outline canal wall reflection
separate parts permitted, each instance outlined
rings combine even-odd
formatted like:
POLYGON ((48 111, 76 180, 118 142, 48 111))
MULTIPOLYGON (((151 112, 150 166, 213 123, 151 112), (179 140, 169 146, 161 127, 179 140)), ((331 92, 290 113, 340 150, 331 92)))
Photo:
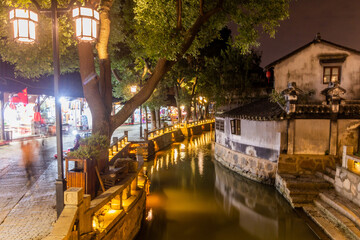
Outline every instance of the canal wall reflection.
POLYGON ((273 187, 264 185, 250 180, 235 173, 222 166, 219 162, 214 161, 215 173, 215 198, 217 202, 224 210, 227 215, 238 215, 239 225, 241 228, 256 239, 301 239, 300 237, 304 231, 307 231, 307 227, 300 218, 294 217, 294 211, 287 202, 283 199, 281 195, 277 193, 273 187))
POLYGON ((165 240, 202 239, 250 240, 261 239, 269 240, 274 239, 316 239, 310 229, 298 218, 287 202, 283 200, 274 188, 257 183, 241 177, 227 170, 215 161, 214 154, 213 133, 209 132, 202 135, 190 138, 181 143, 174 144, 169 148, 159 152, 155 155, 153 160, 144 163, 147 174, 151 183, 150 188, 150 194, 147 200, 147 218, 137 238, 138 240, 147 239, 165 240))

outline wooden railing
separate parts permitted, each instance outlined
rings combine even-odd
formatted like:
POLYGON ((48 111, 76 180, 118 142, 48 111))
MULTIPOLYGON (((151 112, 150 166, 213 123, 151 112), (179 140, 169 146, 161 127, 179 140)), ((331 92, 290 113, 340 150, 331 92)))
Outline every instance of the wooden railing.
POLYGON ((127 214, 140 198, 144 198, 144 194, 148 192, 149 184, 147 180, 147 176, 143 174, 142 170, 143 164, 143 157, 137 154, 137 166, 133 172, 129 172, 121 182, 110 188, 90 202, 90 196, 86 194, 84 196, 82 188, 71 188, 65 191, 65 207, 54 227, 51 233, 46 239, 77 239, 90 237, 92 235, 96 235, 96 239, 101 239, 118 223, 123 219, 127 217, 127 214))
POLYGON ((109 161, 111 161, 114 156, 119 152, 123 150, 130 142, 128 142, 128 131, 124 131, 124 136, 123 136, 119 138, 115 137, 114 136, 113 141, 108 150, 109 152, 109 161))

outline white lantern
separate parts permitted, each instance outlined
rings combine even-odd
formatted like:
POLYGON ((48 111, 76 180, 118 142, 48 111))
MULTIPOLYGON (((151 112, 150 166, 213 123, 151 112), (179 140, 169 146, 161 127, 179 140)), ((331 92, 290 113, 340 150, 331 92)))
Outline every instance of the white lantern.
POLYGON ((23 9, 14 9, 9 12, 9 18, 10 20, 13 24, 13 34, 15 40, 17 41, 31 43, 35 41, 36 37, 35 28, 38 21, 38 14, 32 11, 23 9))
POLYGON ((136 93, 137 87, 135 86, 131 86, 131 93, 136 93))
POLYGON ((72 15, 75 21, 75 34, 78 39, 82 41, 94 41, 97 37, 97 25, 99 22, 99 14, 97 11, 87 7, 77 7, 72 10, 72 15))

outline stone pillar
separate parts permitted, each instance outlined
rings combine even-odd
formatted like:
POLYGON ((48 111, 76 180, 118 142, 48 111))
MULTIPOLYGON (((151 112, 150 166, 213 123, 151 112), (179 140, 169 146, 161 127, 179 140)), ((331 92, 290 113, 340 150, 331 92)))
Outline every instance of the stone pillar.
POLYGON ((295 142, 295 121, 294 119, 290 119, 289 121, 288 119, 288 138, 287 136, 288 141, 288 145, 287 154, 294 154, 295 142))

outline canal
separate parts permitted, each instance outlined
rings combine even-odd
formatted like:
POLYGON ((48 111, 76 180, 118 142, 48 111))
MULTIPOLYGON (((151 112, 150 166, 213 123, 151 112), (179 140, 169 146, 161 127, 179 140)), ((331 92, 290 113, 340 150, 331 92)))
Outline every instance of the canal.
POLYGON ((168 149, 157 153, 153 160, 145 163, 145 168, 151 182, 150 191, 147 202, 147 210, 145 223, 137 236, 137 240, 149 239, 160 240, 192 239, 221 240, 242 239, 246 240, 257 239, 271 240, 276 239, 305 239, 309 240, 317 238, 302 219, 298 217, 293 209, 273 187, 260 184, 242 177, 228 170, 215 161, 212 146, 213 133, 208 132, 200 136, 197 136, 178 144, 174 144, 168 149))

